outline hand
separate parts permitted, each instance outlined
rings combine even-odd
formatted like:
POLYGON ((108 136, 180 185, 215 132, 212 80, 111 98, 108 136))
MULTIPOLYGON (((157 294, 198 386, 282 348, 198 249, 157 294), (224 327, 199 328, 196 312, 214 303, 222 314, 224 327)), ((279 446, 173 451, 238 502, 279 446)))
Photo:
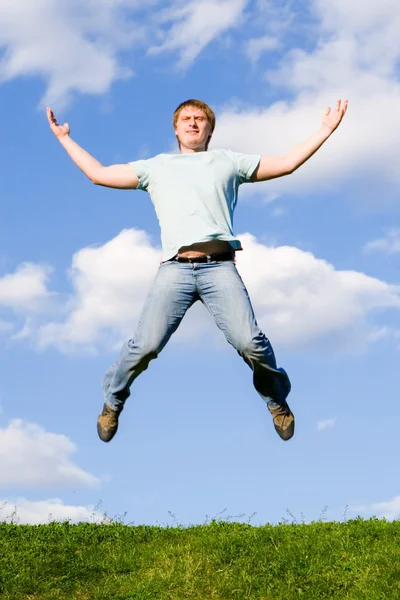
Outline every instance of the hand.
POLYGON ((59 125, 54 115, 53 111, 48 107, 46 110, 49 123, 51 131, 53 132, 57 139, 61 140, 64 136, 69 135, 70 131, 69 123, 64 123, 64 125, 59 125))
POLYGON ((343 102, 339 99, 336 104, 335 109, 331 111, 331 107, 327 107, 323 117, 322 124, 325 127, 329 129, 331 133, 337 128, 347 110, 348 102, 347 100, 343 101, 343 102))

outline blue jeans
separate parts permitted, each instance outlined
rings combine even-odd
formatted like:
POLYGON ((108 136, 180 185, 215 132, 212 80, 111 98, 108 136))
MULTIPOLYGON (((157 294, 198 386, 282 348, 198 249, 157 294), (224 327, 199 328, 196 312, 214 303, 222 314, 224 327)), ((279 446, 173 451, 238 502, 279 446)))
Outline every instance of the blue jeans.
POLYGON ((147 369, 149 362, 157 357, 179 325, 187 310, 199 299, 209 311, 229 342, 252 369, 254 387, 269 406, 279 405, 286 406, 286 398, 290 391, 290 381, 284 369, 277 367, 273 350, 269 341, 257 324, 247 291, 233 261, 215 261, 208 263, 181 263, 170 261, 161 264, 143 310, 135 336, 123 345, 118 361, 106 372, 103 387, 106 403, 112 408, 120 411, 130 394, 129 390, 132 383, 140 373, 147 369))

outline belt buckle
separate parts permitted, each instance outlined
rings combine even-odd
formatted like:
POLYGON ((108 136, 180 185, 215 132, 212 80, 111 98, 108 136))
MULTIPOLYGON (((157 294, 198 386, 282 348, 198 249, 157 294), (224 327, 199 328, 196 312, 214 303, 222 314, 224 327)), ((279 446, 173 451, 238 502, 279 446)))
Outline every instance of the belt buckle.
POLYGON ((211 262, 212 260, 212 259, 211 255, 207 255, 207 264, 211 262))

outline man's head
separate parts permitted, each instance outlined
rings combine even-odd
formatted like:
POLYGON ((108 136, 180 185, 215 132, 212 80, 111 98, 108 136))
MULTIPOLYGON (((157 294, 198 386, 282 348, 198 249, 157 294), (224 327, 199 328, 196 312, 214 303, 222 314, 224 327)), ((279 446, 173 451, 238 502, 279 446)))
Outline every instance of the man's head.
POLYGON ((180 149, 182 153, 197 152, 207 150, 210 141, 215 127, 215 115, 211 108, 204 102, 200 100, 190 99, 180 104, 174 112, 173 121, 173 125, 180 149))

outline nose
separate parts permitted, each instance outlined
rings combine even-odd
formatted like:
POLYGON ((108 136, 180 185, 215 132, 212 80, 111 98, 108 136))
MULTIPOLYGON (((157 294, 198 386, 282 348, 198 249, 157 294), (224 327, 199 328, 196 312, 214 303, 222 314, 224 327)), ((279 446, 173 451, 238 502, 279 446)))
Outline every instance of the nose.
POLYGON ((189 125, 192 127, 197 127, 197 124, 195 119, 194 116, 190 118, 189 125))

